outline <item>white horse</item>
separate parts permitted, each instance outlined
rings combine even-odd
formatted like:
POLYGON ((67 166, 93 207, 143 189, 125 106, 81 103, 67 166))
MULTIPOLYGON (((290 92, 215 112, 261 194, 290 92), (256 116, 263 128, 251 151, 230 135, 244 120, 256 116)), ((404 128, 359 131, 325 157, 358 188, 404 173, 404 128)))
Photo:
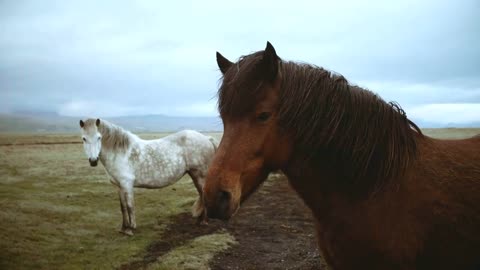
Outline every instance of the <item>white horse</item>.
POLYGON ((198 218, 198 222, 203 221, 206 217, 203 204, 202 191, 209 164, 216 150, 217 143, 213 138, 191 130, 186 130, 155 140, 144 140, 120 127, 106 121, 98 119, 88 119, 84 121, 80 120, 81 131, 84 149, 91 166, 96 166, 99 159, 110 176, 112 184, 118 187, 118 191, 123 219, 121 232, 133 236, 133 231, 136 227, 134 203, 134 187, 149 188, 161 188, 173 184, 188 173, 192 179, 196 188, 199 193, 199 197, 192 208, 192 215, 198 218))

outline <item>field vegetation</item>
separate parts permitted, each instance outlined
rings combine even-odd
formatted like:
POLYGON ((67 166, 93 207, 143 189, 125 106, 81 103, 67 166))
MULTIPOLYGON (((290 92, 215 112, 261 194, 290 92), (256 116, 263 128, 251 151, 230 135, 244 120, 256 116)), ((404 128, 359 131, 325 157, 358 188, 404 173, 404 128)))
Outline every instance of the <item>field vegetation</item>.
MULTIPOLYGON (((2 134, 0 138, 0 241, 0 269, 107 269, 116 268, 142 259, 155 239, 161 239, 166 228, 178 215, 188 213, 197 195, 189 177, 185 176, 177 183, 162 190, 135 189, 138 230, 134 236, 130 237, 117 233, 121 222, 121 216, 118 198, 114 186, 109 183, 108 178, 102 166, 90 167, 82 148, 80 136, 76 134, 29 135, 21 134, 2 134)), ((215 254, 235 245, 236 239, 226 231, 220 229, 210 234, 201 236, 182 243, 171 243, 171 250, 148 265, 148 269, 208 269, 208 263, 215 254)), ((480 129, 424 129, 425 134, 441 138, 459 138, 468 137, 480 133, 480 129)), ((141 134, 142 138, 151 139, 167 135, 163 134, 141 134)), ((220 140, 221 134, 217 133, 212 135, 220 140)), ((193 217, 190 225, 196 226, 193 217)))

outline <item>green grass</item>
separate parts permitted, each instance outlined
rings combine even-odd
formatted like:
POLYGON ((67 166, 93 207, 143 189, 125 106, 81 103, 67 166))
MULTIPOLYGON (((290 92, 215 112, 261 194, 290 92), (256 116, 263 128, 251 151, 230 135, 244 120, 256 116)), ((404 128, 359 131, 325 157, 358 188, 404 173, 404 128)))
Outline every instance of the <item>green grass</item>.
POLYGON ((208 269, 208 263, 213 258, 213 254, 227 249, 231 245, 236 243, 235 239, 229 234, 225 232, 222 232, 198 237, 182 246, 172 250, 163 256, 157 259, 157 262, 148 267, 148 269, 163 269, 167 270, 172 269, 191 269, 193 270, 208 269))
MULTIPOLYGON (((157 190, 135 189, 135 195, 138 230, 132 238, 118 233, 121 221, 121 214, 116 189, 110 182, 102 166, 90 167, 83 152, 82 144, 53 144, 51 145, 30 145, 0 146, 0 229, 0 269, 110 269, 135 260, 141 260, 148 245, 160 237, 171 219, 180 213, 189 212, 193 203, 197 197, 197 193, 188 175, 172 186, 157 190)), ((201 245, 196 248, 184 250, 185 255, 201 258, 205 258, 204 250, 198 254, 205 242, 193 240, 189 245, 201 245)), ((230 236, 221 233, 219 238, 214 240, 221 246, 232 241, 230 236)), ((27 142, 45 141, 44 137, 26 136, 20 139, 27 142)), ((69 136, 58 136, 60 141, 70 140, 69 136)), ((209 248, 210 252, 215 252, 216 248, 209 248)), ((161 266, 169 268, 168 263, 161 266)), ((178 264, 178 260, 169 260, 178 264)), ((47 140, 54 140, 49 135, 47 140)), ((11 141, 16 138, 6 138, 11 141)))
MULTIPOLYGON (((180 213, 189 212, 197 194, 189 177, 185 177, 179 182, 162 190, 135 189, 135 195, 138 230, 132 238, 118 233, 121 221, 121 216, 116 189, 110 184, 102 166, 90 167, 83 152, 82 144, 40 144, 60 142, 80 142, 80 135, 17 135, 0 135, 0 227, 0 269, 111 269, 130 262, 141 260, 146 253, 146 247, 161 237, 166 227, 173 218, 180 213)), ((177 247, 158 259, 149 269, 207 269, 209 261, 215 253, 227 248, 236 242, 226 231, 199 237, 177 247)), ((434 137, 449 138, 467 137, 480 133, 480 129, 425 129, 425 133, 434 137)), ((149 139, 163 136, 166 134, 142 134, 141 137, 149 139)), ((220 140, 221 133, 209 134, 220 140)))
MULTIPOLYGON (((36 144, 52 144, 73 143, 82 144, 80 133, 76 134, 69 133, 67 134, 36 134, 34 135, 26 133, 12 134, 4 133, 0 133, 0 145, 25 145, 36 144)), ((144 139, 155 139, 163 137, 171 133, 140 133, 139 136, 144 139)), ((221 139, 221 133, 203 133, 211 136, 219 140, 221 139)))
POLYGON ((442 139, 460 139, 474 136, 478 134, 480 134, 480 128, 445 128, 443 129, 422 129, 422 130, 426 135, 437 138, 442 139))

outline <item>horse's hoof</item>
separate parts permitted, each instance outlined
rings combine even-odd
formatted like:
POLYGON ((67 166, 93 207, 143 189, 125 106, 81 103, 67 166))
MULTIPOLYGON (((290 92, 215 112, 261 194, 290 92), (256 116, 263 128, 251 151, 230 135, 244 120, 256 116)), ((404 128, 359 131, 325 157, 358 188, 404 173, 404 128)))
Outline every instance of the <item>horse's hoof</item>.
POLYGON ((123 229, 118 232, 124 234, 128 236, 132 236, 134 235, 132 229, 129 228, 123 229))
POLYGON ((201 226, 205 226, 208 225, 208 219, 202 218, 201 217, 197 219, 196 224, 201 226))

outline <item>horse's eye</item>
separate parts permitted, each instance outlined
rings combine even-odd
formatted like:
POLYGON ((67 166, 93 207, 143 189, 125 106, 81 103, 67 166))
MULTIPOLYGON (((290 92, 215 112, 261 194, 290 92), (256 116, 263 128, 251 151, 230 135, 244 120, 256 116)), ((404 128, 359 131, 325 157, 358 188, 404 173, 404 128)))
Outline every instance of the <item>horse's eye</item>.
POLYGON ((86 142, 86 138, 84 137, 82 138, 84 142, 86 142))
POLYGON ((270 118, 271 114, 270 112, 263 112, 258 115, 257 116, 257 120, 261 122, 264 122, 270 118))
POLYGON ((98 137, 98 140, 101 140, 102 137, 98 137))

